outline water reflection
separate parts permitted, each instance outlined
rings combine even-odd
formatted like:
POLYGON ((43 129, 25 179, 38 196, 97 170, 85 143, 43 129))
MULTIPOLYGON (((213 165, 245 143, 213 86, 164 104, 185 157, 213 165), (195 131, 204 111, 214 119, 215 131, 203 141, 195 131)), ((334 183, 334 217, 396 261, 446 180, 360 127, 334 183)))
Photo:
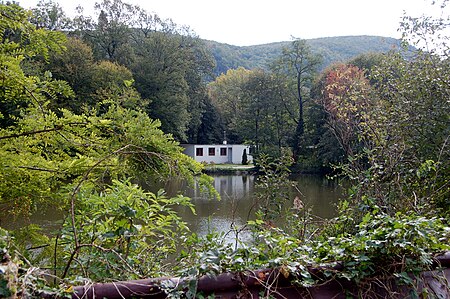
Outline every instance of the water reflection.
POLYGON ((232 239, 232 230, 240 228, 246 224, 248 220, 254 218, 254 210, 253 195, 254 191, 255 177, 251 175, 214 175, 214 186, 220 195, 221 199, 211 199, 197 188, 191 188, 184 186, 180 186, 171 185, 179 190, 167 189, 168 194, 175 194, 180 192, 184 195, 190 197, 196 209, 196 216, 190 210, 182 207, 178 210, 182 217, 188 224, 192 232, 195 232, 201 236, 213 231, 228 234, 232 239))
POLYGON ((334 217, 337 213, 336 205, 343 196, 343 190, 337 181, 327 179, 326 177, 313 175, 302 175, 291 178, 296 182, 302 199, 306 206, 312 209, 312 213, 316 216, 327 219, 334 217))
MULTIPOLYGON (((188 224, 192 231, 204 236, 207 232, 215 231, 225 233, 230 233, 230 238, 233 237, 231 232, 244 226, 248 220, 253 219, 256 207, 253 196, 255 191, 255 185, 256 179, 255 175, 241 174, 236 175, 211 175, 214 179, 214 186, 221 196, 220 200, 207 198, 209 197, 201 193, 198 188, 191 188, 178 184, 172 184, 166 185, 166 189, 169 195, 181 193, 191 198, 197 211, 196 215, 192 214, 190 210, 186 208, 180 208, 179 211, 183 218, 188 224)), ((336 215, 336 205, 342 194, 342 190, 337 183, 320 176, 306 176, 304 175, 291 178, 297 183, 299 194, 294 190, 292 190, 292 199, 296 196, 299 196, 307 208, 311 208, 313 214, 322 218, 330 218, 336 215)), ((292 201, 286 203, 288 208, 292 206, 292 201)))

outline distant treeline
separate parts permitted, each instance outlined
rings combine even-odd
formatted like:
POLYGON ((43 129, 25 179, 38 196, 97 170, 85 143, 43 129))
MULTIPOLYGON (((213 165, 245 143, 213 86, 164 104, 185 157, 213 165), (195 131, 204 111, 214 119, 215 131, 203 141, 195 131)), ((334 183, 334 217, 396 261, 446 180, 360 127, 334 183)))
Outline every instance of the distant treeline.
MULTIPOLYGON (((342 36, 338 37, 326 37, 306 40, 313 52, 322 56, 322 62, 321 69, 325 68, 329 65, 336 62, 344 62, 354 57, 364 53, 375 52, 386 53, 392 50, 398 50, 401 46, 401 41, 390 37, 372 36, 342 36)), ((244 46, 240 47, 213 41, 204 41, 212 53, 216 62, 216 66, 213 72, 217 75, 224 73, 228 70, 243 67, 248 69, 261 68, 266 69, 269 63, 280 55, 283 48, 289 45, 290 41, 280 42, 250 46, 244 46)))

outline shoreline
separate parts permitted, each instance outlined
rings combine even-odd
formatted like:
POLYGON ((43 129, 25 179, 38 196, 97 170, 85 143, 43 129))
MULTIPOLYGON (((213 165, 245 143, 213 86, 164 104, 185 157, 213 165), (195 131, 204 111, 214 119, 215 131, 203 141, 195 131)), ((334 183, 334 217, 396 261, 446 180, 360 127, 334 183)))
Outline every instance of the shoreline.
POLYGON ((216 164, 214 165, 205 165, 203 172, 207 174, 226 174, 245 173, 255 173, 258 171, 256 166, 252 165, 232 164, 216 164))

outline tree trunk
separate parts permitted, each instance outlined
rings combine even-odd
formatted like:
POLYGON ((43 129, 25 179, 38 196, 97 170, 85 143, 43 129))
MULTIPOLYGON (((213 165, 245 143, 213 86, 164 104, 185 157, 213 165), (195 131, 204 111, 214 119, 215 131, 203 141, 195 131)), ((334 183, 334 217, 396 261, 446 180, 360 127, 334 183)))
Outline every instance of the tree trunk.
POLYGON ((296 164, 298 161, 299 155, 300 155, 302 151, 301 152, 302 145, 303 147, 302 141, 304 133, 304 127, 303 106, 303 98, 301 94, 301 73, 297 73, 297 93, 299 109, 298 121, 295 133, 293 140, 293 157, 296 164))

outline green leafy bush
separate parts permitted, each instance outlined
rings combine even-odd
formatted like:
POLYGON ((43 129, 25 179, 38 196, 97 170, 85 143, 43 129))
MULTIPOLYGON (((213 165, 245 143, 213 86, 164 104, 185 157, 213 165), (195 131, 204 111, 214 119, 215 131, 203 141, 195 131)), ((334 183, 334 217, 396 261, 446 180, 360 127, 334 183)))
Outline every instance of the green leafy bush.
POLYGON ((169 257, 176 252, 178 239, 189 232, 186 224, 175 211, 174 207, 180 205, 187 206, 194 212, 190 199, 182 196, 167 198, 162 190, 155 194, 145 191, 140 187, 129 182, 113 181, 112 185, 100 193, 88 188, 81 189, 77 201, 77 210, 65 221, 61 234, 61 244, 65 244, 63 252, 64 271, 61 277, 80 275, 98 282, 107 279, 133 279, 163 275, 170 272, 169 257))

